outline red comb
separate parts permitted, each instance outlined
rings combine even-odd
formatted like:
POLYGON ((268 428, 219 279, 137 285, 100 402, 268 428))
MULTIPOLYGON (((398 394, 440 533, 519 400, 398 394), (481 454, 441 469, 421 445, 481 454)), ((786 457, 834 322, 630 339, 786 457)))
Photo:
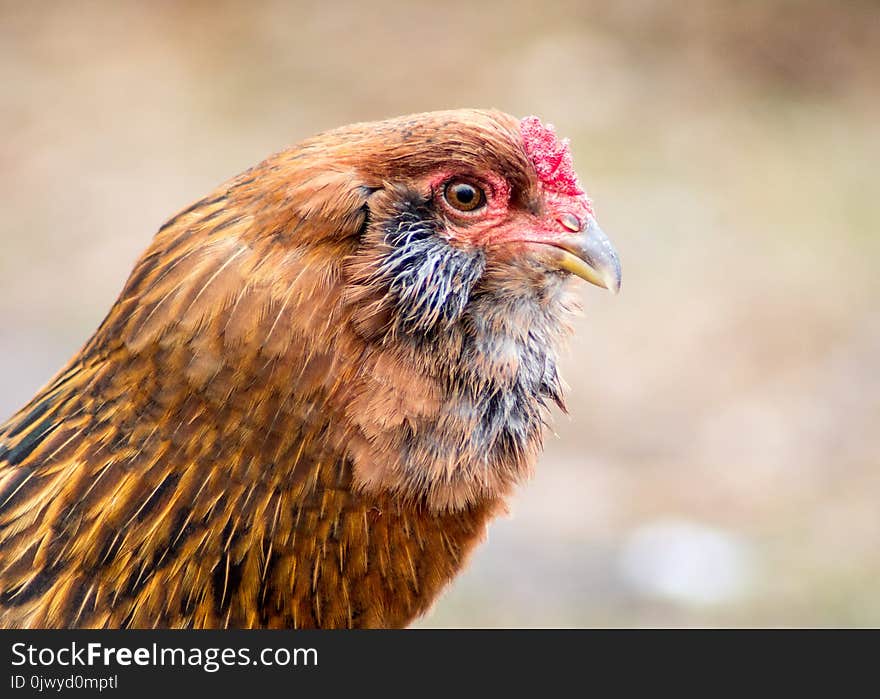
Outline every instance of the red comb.
POLYGON ((520 128, 525 150, 535 167, 538 175, 545 188, 561 194, 574 196, 584 194, 574 169, 572 156, 567 139, 558 139, 551 124, 544 125, 538 117, 531 116, 521 119, 520 128))

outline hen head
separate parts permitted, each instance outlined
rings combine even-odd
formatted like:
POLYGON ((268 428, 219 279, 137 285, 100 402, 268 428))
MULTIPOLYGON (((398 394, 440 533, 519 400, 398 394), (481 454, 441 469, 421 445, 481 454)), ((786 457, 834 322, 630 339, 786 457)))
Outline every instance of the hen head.
POLYGON ((391 298, 387 314, 379 314, 384 329, 435 330, 460 320, 475 291, 541 298, 570 273, 617 292, 621 280, 617 256, 596 222, 591 203, 575 175, 569 146, 533 116, 518 122, 500 113, 452 112, 419 116, 388 123, 386 128, 398 126, 400 142, 395 144, 383 130, 373 155, 364 158, 371 195, 368 205, 372 217, 366 233, 371 244, 363 262, 358 280, 391 298))

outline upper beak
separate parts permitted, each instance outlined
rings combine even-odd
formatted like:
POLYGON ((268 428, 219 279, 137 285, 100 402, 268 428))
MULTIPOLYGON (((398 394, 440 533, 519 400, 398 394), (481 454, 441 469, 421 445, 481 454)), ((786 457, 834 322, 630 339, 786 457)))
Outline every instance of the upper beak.
POLYGON ((591 283, 609 290, 615 294, 619 292, 621 284, 621 269, 618 255, 593 216, 589 216, 587 224, 580 232, 562 236, 552 242, 553 247, 548 250, 550 264, 569 272, 591 283))

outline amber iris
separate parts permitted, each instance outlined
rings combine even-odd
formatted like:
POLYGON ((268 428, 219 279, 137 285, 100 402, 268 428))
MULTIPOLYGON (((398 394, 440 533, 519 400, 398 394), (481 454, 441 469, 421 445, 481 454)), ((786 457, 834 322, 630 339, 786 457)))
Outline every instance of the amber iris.
POLYGON ((444 192, 444 196, 449 205, 458 210, 468 212, 473 211, 484 205, 485 201, 485 196, 482 190, 468 181, 459 179, 450 181, 446 186, 444 192))

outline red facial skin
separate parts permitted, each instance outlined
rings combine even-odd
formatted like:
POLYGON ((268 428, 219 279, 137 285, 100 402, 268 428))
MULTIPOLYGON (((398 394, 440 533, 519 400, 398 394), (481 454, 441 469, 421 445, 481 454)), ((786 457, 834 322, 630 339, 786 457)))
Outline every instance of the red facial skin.
POLYGON ((543 197, 542 213, 537 215, 523 208, 511 205, 510 188, 505 179, 494 173, 476 173, 447 170, 436 172, 427 180, 424 189, 430 191, 438 211, 442 212, 447 220, 446 229, 450 239, 464 244, 488 246, 512 243, 534 243, 554 245, 585 228, 589 219, 594 216, 592 203, 580 184, 576 175, 568 142, 557 138, 552 127, 543 125, 537 117, 527 117, 520 122, 524 149, 535 167, 543 197), (470 212, 460 211, 449 204, 444 195, 445 184, 455 179, 463 179, 480 188, 484 193, 486 200, 484 205, 470 212))

